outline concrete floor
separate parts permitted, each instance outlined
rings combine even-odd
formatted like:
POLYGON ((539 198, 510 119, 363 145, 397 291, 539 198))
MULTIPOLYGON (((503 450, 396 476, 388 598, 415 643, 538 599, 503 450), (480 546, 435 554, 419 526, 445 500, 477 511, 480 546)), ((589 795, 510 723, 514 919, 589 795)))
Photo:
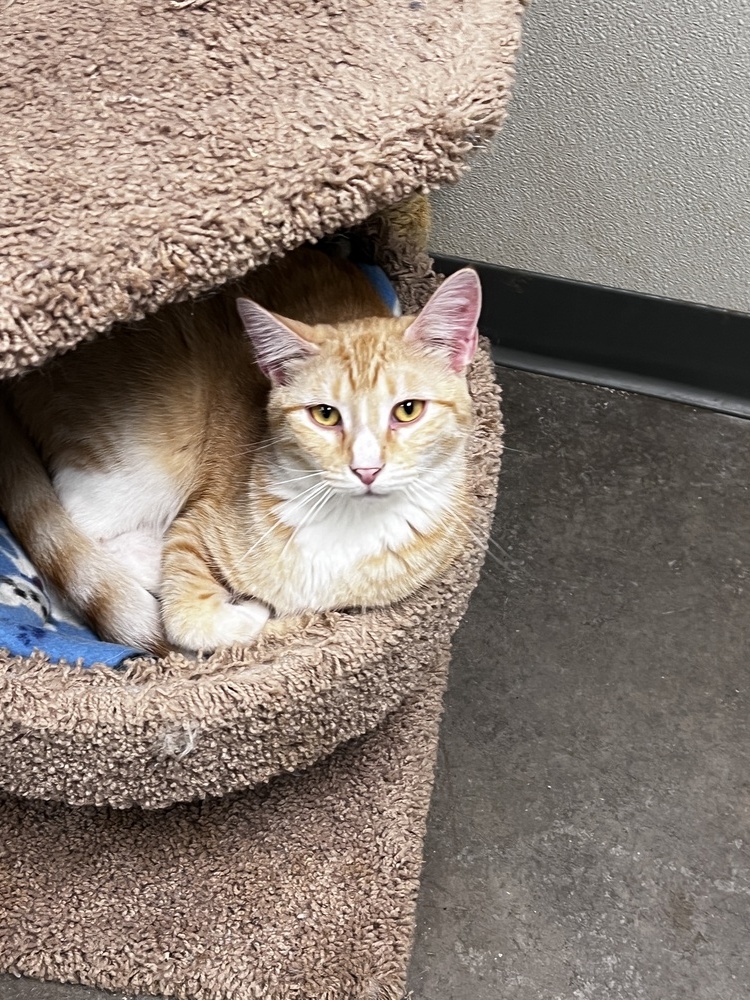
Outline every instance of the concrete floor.
MULTIPOLYGON (((456 643, 429 828, 416 944, 409 977, 414 1000, 744 1000, 750 996, 750 747, 747 655, 750 607, 750 423, 651 399, 531 375, 499 371, 506 395, 507 447, 491 556, 456 643)), ((0 1000, 97 1000, 98 991, 0 978, 0 1000)))
POLYGON ((506 392, 507 444, 491 558, 456 643, 427 842, 417 939, 409 979, 418 1000, 748 1000, 750 983, 750 422, 659 401, 536 376, 500 372, 506 392))

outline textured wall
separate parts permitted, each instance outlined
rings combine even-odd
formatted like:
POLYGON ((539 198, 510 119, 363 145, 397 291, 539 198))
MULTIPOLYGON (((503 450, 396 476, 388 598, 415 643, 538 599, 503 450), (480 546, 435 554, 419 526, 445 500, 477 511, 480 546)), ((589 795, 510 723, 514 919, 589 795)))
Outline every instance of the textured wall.
POLYGON ((492 148, 477 154, 472 171, 459 185, 436 196, 433 250, 526 269, 750 312, 750 0, 664 0, 658 4, 644 0, 533 0, 526 17, 523 55, 509 122, 492 148))

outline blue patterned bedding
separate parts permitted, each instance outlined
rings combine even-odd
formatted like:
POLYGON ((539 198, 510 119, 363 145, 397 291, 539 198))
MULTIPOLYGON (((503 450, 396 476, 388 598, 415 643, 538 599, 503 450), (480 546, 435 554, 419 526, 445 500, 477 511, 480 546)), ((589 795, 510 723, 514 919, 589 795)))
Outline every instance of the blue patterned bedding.
POLYGON ((115 667, 128 658, 139 654, 138 650, 99 640, 95 634, 65 611, 52 596, 11 534, 4 521, 0 517, 0 646, 15 655, 27 656, 35 649, 45 651, 52 661, 62 660, 88 667, 95 663, 102 663, 115 667))

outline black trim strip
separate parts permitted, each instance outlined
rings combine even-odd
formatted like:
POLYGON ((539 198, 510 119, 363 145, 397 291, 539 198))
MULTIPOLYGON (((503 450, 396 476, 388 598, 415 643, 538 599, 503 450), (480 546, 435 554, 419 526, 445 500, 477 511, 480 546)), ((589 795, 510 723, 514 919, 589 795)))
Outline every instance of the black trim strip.
POLYGON ((750 315, 743 314, 483 264, 439 255, 435 260, 435 269, 446 275, 468 264, 476 268, 482 280, 484 304, 479 329, 492 340, 496 361, 510 367, 654 395, 741 416, 750 417, 750 315))

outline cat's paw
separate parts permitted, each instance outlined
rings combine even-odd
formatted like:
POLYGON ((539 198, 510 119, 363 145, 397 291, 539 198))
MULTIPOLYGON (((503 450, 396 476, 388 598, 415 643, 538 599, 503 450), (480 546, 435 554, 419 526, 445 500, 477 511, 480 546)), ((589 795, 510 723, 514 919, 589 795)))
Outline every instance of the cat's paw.
POLYGON ((225 604, 216 617, 215 627, 216 645, 229 645, 235 643, 244 643, 253 641, 263 628, 270 616, 270 608, 255 600, 249 600, 240 603, 232 604, 225 604))
POLYGON ((165 625, 168 637, 175 645, 190 651, 209 651, 236 644, 249 644, 254 641, 265 625, 270 615, 270 609, 258 601, 248 600, 240 603, 220 602, 211 602, 212 607, 194 607, 183 616, 165 615, 165 625))

